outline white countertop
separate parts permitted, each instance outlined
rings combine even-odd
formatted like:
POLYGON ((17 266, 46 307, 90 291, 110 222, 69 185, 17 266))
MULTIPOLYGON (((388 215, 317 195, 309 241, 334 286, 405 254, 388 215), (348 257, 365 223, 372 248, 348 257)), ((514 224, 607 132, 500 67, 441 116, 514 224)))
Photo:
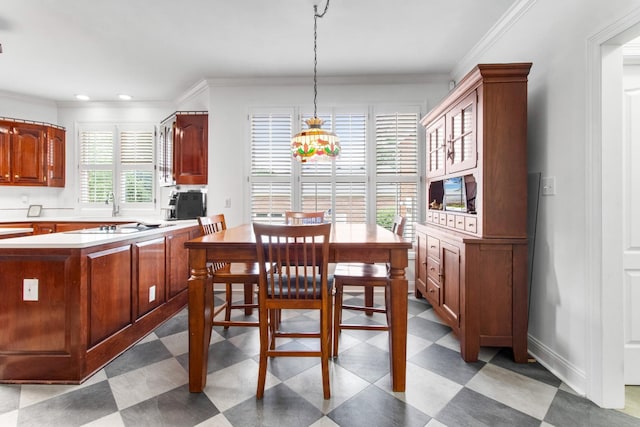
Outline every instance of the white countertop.
POLYGON ((4 228, 0 227, 0 236, 5 235, 17 234, 22 233, 29 233, 33 232, 33 228, 24 228, 26 227, 18 228, 4 228))
MULTIPOLYGON (((82 230, 47 234, 34 235, 30 236, 0 239, 0 249, 55 248, 84 248, 126 240, 152 236, 156 234, 160 234, 172 230, 176 230, 197 225, 197 220, 180 220, 178 221, 158 221, 159 227, 151 228, 147 230, 124 233, 108 232, 92 234, 80 232, 82 230)), ((0 230, 16 230, 11 228, 4 229, 0 230)))

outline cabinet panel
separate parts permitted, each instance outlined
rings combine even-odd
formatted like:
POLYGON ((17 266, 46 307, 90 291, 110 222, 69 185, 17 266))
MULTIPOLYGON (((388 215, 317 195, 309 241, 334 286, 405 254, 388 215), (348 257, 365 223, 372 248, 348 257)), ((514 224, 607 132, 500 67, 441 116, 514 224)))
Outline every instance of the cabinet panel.
POLYGON ((460 304, 460 249, 456 246, 441 241, 441 263, 440 267, 442 274, 440 285, 442 290, 441 295, 441 305, 445 315, 454 325, 459 326, 460 304))
POLYGON ((446 169, 447 173, 453 173, 476 167, 477 154, 476 133, 476 92, 474 91, 449 111, 446 115, 446 123, 448 136, 446 156, 447 160, 446 169))
POLYGON ((168 298, 171 298, 187 288, 189 275, 190 275, 188 259, 188 252, 183 245, 192 238, 190 232, 183 232, 181 233, 175 233, 171 236, 167 236, 167 271, 168 269, 167 286, 168 298))
POLYGON ((46 234, 55 233, 57 230, 56 225, 55 223, 41 222, 37 222, 33 224, 34 234, 46 234))
POLYGON ((137 296, 138 301, 137 305, 138 309, 137 313, 138 317, 146 313, 152 309, 162 304, 165 300, 165 240, 163 236, 162 238, 136 243, 134 247, 136 252, 137 263, 136 268, 137 296))
POLYGON ((12 182, 11 176, 11 143, 10 126, 6 123, 0 122, 0 184, 8 184, 12 182))
POLYGON ((15 123, 12 128, 11 143, 11 158, 13 178, 13 182, 17 184, 24 184, 41 185, 46 182, 45 173, 45 132, 44 128, 40 126, 20 123, 15 123))
POLYGON ((445 171, 445 154, 446 146, 445 141, 446 137, 445 126, 445 118, 443 117, 426 128, 427 150, 427 177, 435 177, 444 175, 445 171))
POLYGON ((132 302, 131 269, 131 245, 120 247, 94 253, 87 256, 89 303, 90 314, 89 319, 89 345, 92 346, 120 330, 131 323, 132 302))
POLYGON ((207 184, 208 174, 208 115, 204 114, 200 115, 177 115, 174 131, 174 171, 176 184, 207 184))
POLYGON ((50 127, 47 131, 47 182, 50 187, 65 187, 65 162, 66 164, 65 153, 66 149, 65 144, 65 130, 63 129, 50 127))

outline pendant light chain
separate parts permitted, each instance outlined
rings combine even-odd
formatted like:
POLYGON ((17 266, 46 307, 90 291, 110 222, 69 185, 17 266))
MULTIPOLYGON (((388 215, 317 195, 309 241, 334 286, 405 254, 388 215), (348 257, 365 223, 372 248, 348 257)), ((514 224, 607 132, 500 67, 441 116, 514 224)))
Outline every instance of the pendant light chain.
POLYGON ((314 4, 314 114, 313 118, 317 118, 317 18, 322 18, 326 13, 328 9, 329 4, 329 0, 327 0, 324 10, 322 14, 318 14, 317 9, 318 11, 318 6, 314 4))

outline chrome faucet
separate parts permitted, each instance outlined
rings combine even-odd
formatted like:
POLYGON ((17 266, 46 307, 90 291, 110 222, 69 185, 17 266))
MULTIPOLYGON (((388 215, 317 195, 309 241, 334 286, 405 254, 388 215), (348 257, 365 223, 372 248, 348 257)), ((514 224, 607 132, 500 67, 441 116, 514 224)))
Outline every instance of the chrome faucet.
POLYGON ((106 201, 105 199, 105 204, 109 205, 109 200, 113 201, 112 202, 112 217, 118 216, 119 212, 119 207, 116 203, 116 199, 113 191, 108 194, 106 201))

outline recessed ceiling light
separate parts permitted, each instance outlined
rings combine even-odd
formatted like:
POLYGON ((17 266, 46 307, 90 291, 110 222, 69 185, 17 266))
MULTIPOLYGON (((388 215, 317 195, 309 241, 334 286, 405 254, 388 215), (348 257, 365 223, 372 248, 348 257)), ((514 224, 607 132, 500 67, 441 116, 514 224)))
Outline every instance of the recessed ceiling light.
POLYGON ((87 101, 91 98, 87 95, 82 94, 79 94, 75 95, 76 99, 84 101, 87 101))
POLYGON ((119 99, 124 100, 130 100, 133 98, 129 95, 124 94, 120 94, 118 95, 119 99))

